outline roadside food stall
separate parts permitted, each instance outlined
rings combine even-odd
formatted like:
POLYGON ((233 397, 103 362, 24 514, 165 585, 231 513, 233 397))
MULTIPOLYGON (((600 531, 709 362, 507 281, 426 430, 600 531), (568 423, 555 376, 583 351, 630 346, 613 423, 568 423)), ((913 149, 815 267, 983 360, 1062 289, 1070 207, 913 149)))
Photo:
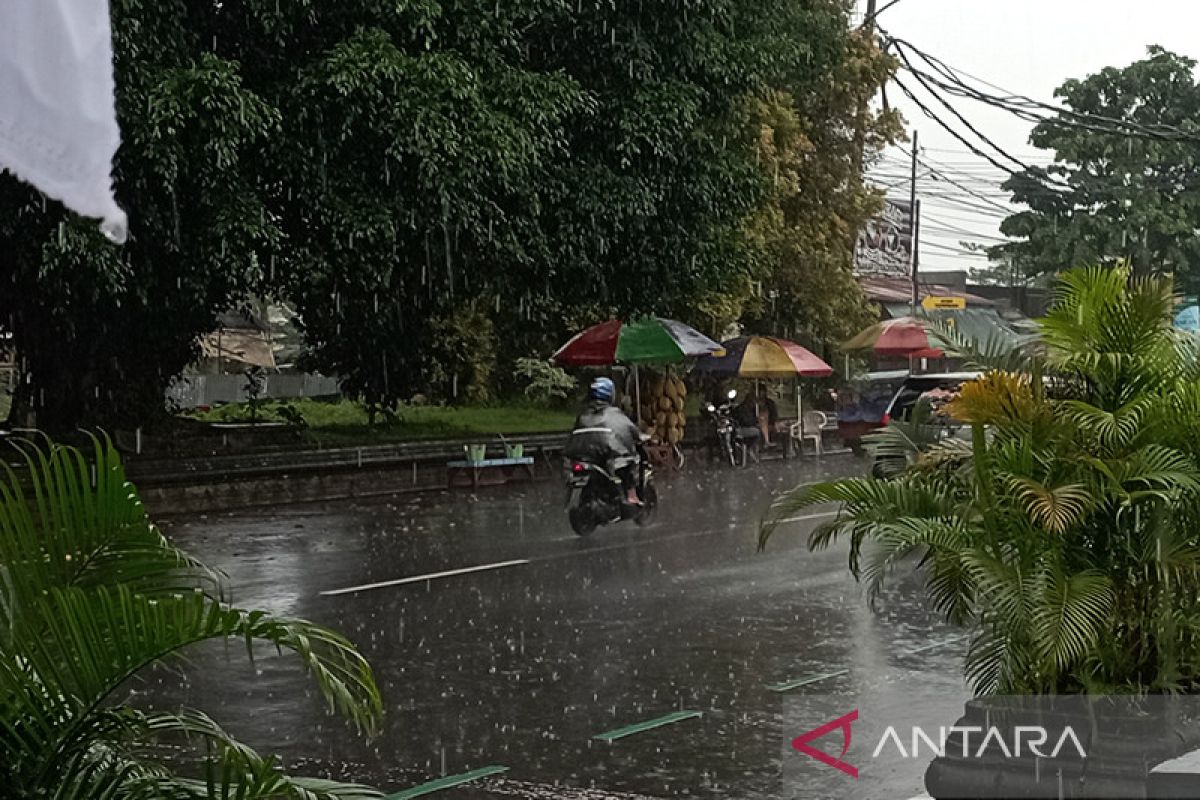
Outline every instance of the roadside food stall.
POLYGON ((670 366, 722 350, 720 345, 684 323, 664 318, 651 317, 631 321, 611 320, 589 327, 571 339, 551 357, 554 362, 565 367, 609 367, 620 365, 629 367, 632 386, 632 409, 641 430, 653 437, 647 449, 658 465, 682 467, 683 457, 679 445, 684 437, 686 389, 681 379, 670 373, 670 366), (640 368, 657 366, 663 370, 644 386, 640 368))
MULTIPOLYGON (((793 444, 798 444, 804 437, 805 418, 800 383, 801 378, 826 378, 833 374, 832 367, 810 351, 795 342, 774 337, 760 336, 742 336, 723 342, 723 351, 698 359, 694 371, 694 375, 732 378, 751 379, 755 381, 755 392, 746 402, 759 403, 761 394, 758 390, 758 380, 795 380, 796 422, 782 440, 785 457, 791 452, 793 444)), ((756 406, 754 416, 759 420, 764 442, 771 442, 775 432, 769 429, 770 422, 767 410, 756 406)), ((817 430, 806 432, 818 437, 822 434, 817 424, 817 430)))

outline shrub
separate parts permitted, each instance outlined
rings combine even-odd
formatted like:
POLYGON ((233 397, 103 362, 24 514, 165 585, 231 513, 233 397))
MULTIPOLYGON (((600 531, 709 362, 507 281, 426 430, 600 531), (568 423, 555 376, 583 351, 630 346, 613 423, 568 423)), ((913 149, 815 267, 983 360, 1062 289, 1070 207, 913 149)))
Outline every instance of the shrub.
POLYGON ((531 358, 520 358, 515 363, 515 373, 526 380, 524 392, 527 399, 538 403, 547 404, 568 399, 577 388, 577 381, 565 371, 547 360, 531 358))

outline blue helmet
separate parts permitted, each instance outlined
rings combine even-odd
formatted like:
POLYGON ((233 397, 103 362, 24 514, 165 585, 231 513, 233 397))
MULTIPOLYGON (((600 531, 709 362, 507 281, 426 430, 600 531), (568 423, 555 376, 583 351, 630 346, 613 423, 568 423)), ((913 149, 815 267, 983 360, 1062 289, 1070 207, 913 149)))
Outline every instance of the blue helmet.
POLYGON ((598 377, 591 384, 589 390, 589 399, 611 402, 615 393, 615 389, 613 381, 606 377, 598 377))

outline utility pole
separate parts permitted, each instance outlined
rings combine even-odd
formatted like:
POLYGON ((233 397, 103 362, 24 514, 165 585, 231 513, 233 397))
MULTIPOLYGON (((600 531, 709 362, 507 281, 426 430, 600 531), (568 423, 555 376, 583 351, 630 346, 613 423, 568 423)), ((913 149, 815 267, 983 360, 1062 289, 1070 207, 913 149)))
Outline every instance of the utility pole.
POLYGON ((920 213, 919 202, 917 198, 917 181, 919 150, 919 132, 914 130, 912 140, 912 155, 910 197, 910 206, 912 217, 911 259, 911 314, 915 315, 919 300, 919 253, 920 213))
MULTIPOLYGON (((855 147, 853 152, 855 175, 863 175, 864 153, 866 141, 866 130, 869 99, 863 98, 858 107, 855 124, 855 147)), ((874 38, 875 16, 877 12, 877 0, 867 0, 866 15, 864 19, 863 27, 868 36, 874 38)))

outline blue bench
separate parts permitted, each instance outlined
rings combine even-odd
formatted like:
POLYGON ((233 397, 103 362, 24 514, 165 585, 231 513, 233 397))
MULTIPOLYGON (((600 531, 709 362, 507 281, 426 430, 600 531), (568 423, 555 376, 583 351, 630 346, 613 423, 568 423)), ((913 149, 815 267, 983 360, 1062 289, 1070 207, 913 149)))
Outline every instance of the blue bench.
POLYGON ((448 487, 453 488, 455 484, 455 476, 462 472, 467 472, 470 477, 470 484, 473 489, 477 489, 480 484, 480 477, 486 470, 496 470, 502 473, 506 481, 519 468, 523 469, 531 480, 534 476, 535 459, 529 455, 518 458, 506 458, 484 459, 476 461, 465 460, 451 461, 447 463, 448 475, 448 487))

